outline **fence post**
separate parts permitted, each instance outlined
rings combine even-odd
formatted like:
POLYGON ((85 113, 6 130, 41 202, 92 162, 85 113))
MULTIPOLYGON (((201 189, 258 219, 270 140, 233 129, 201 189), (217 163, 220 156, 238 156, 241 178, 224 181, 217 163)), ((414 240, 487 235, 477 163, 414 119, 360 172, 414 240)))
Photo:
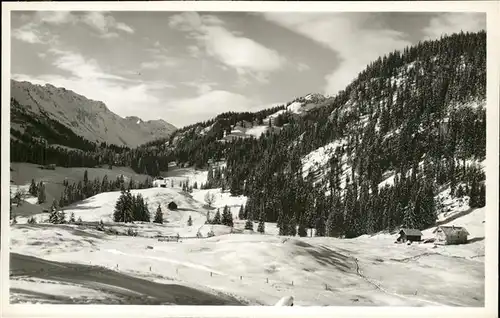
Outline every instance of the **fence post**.
POLYGON ((212 272, 210 272, 210 276, 212 277, 212 272))
POLYGON ((242 280, 242 276, 240 276, 240 280, 242 280))
POLYGON ((150 272, 151 270, 151 265, 149 268, 150 272))
POLYGON ((266 283, 268 283, 268 278, 266 278, 266 283))

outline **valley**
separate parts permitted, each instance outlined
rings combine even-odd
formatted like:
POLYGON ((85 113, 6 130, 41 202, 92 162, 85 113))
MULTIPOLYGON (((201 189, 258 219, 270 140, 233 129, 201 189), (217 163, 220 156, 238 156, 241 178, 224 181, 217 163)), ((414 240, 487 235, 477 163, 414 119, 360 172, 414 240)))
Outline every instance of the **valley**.
MULTIPOLYGON (((55 225, 47 222, 48 214, 35 214, 38 224, 26 224, 27 218, 20 217, 17 224, 11 227, 11 286, 11 301, 18 303, 77 303, 84 302, 113 304, 122 302, 144 304, 159 302, 168 303, 159 296, 140 292, 128 279, 107 279, 107 275, 128 275, 157 284, 168 284, 161 288, 165 294, 176 295, 177 285, 193 289, 188 294, 199 302, 204 298, 195 296, 198 290, 214 298, 208 304, 218 304, 217 297, 237 300, 238 304, 259 305, 274 305, 282 296, 292 295, 297 306, 319 305, 324 306, 347 305, 358 306, 484 306, 484 208, 476 209, 446 224, 467 227, 471 235, 468 244, 433 248, 433 244, 394 245, 396 234, 380 233, 349 239, 310 237, 280 237, 275 223, 265 223, 266 234, 244 231, 244 220, 239 220, 237 213, 245 198, 236 199, 218 189, 209 190, 193 190, 192 194, 185 193, 179 188, 156 188, 133 190, 142 194, 151 207, 164 206, 172 200, 178 203, 179 211, 164 210, 165 224, 136 222, 123 225, 112 221, 112 211, 119 193, 114 192, 98 194, 64 210, 68 214, 72 212, 86 222, 104 222, 104 227, 116 230, 122 234, 115 235, 96 230, 94 225, 55 225), (217 193, 214 207, 231 206, 235 227, 205 224, 207 210, 202 198, 207 191, 217 193), (55 264, 43 271, 26 264, 38 259, 69 264, 64 266, 96 266, 106 273, 90 277, 76 269, 77 274, 63 274, 67 270, 55 264), (156 236, 178 235, 182 236, 179 242, 160 242, 156 236), (50 286, 49 295, 37 295, 40 284, 50 286), (137 237, 126 236, 126 228, 132 228, 138 232, 137 237), (71 290, 72 300, 63 297, 65 290, 71 290), (435 280, 450 287, 446 290, 440 289, 435 280), (192 216, 193 226, 187 226, 187 217, 192 216), (215 237, 206 237, 209 230, 214 231, 215 237), (194 237, 198 230, 204 238, 194 237)), ((191 170, 183 169, 184 174, 174 173, 175 177, 201 181, 200 175, 191 170)), ((448 201, 448 206, 459 211, 458 202, 448 201)), ((424 238, 432 237, 432 227, 424 232, 424 238)), ((443 220, 453 215, 453 211, 439 217, 443 220)), ((178 300, 181 305, 191 303, 178 300)))
POLYGON ((486 206, 486 31, 453 34, 387 53, 367 65, 348 86, 331 97, 312 92, 268 108, 242 112, 229 111, 177 129, 163 120, 143 121, 137 116, 120 117, 108 110, 106 105, 65 89, 11 81, 10 272, 10 302, 18 304, 32 303, 79 304, 275 305, 285 297, 294 297, 293 306, 444 306, 483 307, 485 303, 485 221, 492 208, 486 206))

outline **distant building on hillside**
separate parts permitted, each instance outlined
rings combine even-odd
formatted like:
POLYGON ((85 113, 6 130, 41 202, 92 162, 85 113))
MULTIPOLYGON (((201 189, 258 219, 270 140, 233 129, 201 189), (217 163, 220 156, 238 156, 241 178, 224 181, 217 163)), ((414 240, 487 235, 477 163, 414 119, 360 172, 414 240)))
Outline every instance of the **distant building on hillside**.
POLYGON ((463 227, 449 226, 438 226, 433 232, 435 235, 435 244, 443 245, 462 244, 466 243, 468 239, 469 232, 463 227))
POLYGON ((403 243, 409 241, 411 242, 416 241, 421 241, 422 234, 420 230, 416 229, 414 229, 402 228, 399 232, 399 237, 397 238, 397 242, 403 243))
POLYGON ((168 209, 172 210, 176 210, 178 207, 176 203, 172 201, 172 203, 171 201, 168 205, 168 209))

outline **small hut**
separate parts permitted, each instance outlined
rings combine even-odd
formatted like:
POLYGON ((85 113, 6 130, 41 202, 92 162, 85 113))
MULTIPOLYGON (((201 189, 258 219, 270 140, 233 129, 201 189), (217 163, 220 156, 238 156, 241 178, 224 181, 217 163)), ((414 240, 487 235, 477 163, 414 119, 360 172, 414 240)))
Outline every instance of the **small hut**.
POLYGON ((414 229, 402 228, 399 232, 399 237, 397 238, 397 242, 403 243, 409 241, 411 242, 416 241, 421 241, 422 234, 420 230, 416 229, 414 229))
POLYGON ((172 201, 172 203, 171 201, 168 205, 168 209, 173 210, 177 210, 178 207, 176 203, 172 201))
POLYGON ((438 226, 433 232, 435 235, 435 244, 444 245, 459 244, 463 244, 467 242, 469 233, 464 227, 448 226, 438 226))

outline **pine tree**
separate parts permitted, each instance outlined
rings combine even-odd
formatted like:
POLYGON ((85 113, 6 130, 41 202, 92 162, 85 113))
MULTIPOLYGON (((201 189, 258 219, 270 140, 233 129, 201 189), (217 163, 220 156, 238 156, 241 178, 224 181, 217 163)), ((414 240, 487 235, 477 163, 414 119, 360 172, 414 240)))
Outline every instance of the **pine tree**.
POLYGON ((222 224, 228 226, 233 227, 233 220, 231 212, 228 206, 227 205, 223 208, 222 221, 221 219, 222 224))
POLYGON ((410 202, 406 208, 404 209, 403 226, 403 227, 408 228, 418 228, 417 223, 415 212, 415 204, 414 202, 410 202))
POLYGON ((259 222, 257 230, 259 233, 264 234, 265 230, 265 224, 263 219, 260 219, 259 222))
POLYGON ((158 204, 158 207, 155 214, 154 221, 153 221, 154 223, 163 224, 163 213, 160 204, 158 204))
POLYGON ((212 224, 221 224, 221 216, 220 211, 218 208, 217 211, 214 217, 212 224))
POLYGON ((298 235, 301 237, 306 237, 307 235, 307 230, 306 223, 304 219, 305 218, 301 218, 299 222, 298 231, 298 235))
POLYGON ((319 215, 315 223, 316 233, 315 231, 315 236, 321 237, 326 235, 326 227, 325 220, 323 215, 319 215))
POLYGON ((126 192, 122 191, 120 196, 117 201, 115 205, 114 213, 113 214, 113 218, 114 222, 124 222, 124 214, 123 216, 124 211, 125 197, 125 193, 126 192))
POLYGON ((123 222, 127 223, 132 222, 134 221, 133 214, 133 198, 131 194, 130 190, 126 190, 125 193, 123 208, 123 222))
POLYGON ((75 224, 73 223, 77 222, 75 221, 75 217, 74 212, 71 212, 69 223, 75 224))
POLYGON ((38 187, 38 204, 42 204, 45 203, 46 199, 45 188, 44 184, 41 181, 38 187))
POLYGON ((58 213, 56 209, 54 208, 52 208, 50 213, 49 216, 49 222, 53 224, 58 224, 59 219, 58 217, 58 213))
POLYGON ((29 189, 29 193, 33 196, 35 197, 38 196, 38 189, 34 179, 32 179, 31 182, 29 189))
POLYGON ((289 219, 288 227, 285 235, 294 236, 296 236, 297 232, 297 227, 295 217, 293 217, 289 219))
POLYGON ((189 216, 187 223, 188 226, 192 226, 193 222, 191 216, 189 216))
POLYGON ((245 230, 249 230, 253 231, 253 221, 249 218, 248 218, 245 223, 245 227, 244 228, 245 230))
POLYGON ((66 215, 64 211, 62 210, 60 210, 57 214, 57 224, 62 224, 66 223, 66 215))
POLYGON ((335 222, 335 217, 333 209, 329 214, 326 223, 326 236, 332 237, 336 235, 335 222))
POLYGON ((241 220, 245 218, 244 215, 244 207, 245 206, 241 205, 239 210, 238 217, 241 220))

